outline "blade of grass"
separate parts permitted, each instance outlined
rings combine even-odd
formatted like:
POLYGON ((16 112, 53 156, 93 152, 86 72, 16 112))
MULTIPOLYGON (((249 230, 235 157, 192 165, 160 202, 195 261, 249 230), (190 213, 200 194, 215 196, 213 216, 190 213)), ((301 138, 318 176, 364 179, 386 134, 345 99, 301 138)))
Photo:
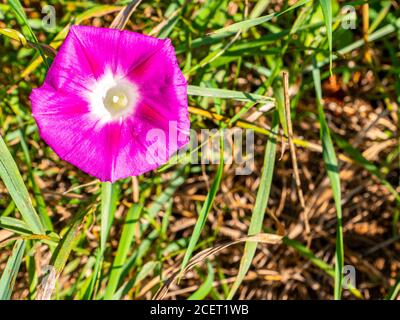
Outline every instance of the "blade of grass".
POLYGON ((328 42, 329 46, 329 55, 330 71, 332 74, 332 46, 333 48, 332 41, 332 1, 330 0, 319 0, 320 5, 322 9, 325 23, 327 31, 328 42))
POLYGON ((174 172, 171 178, 169 183, 166 187, 154 200, 149 207, 144 210, 146 213, 145 221, 139 224, 140 236, 143 239, 141 243, 138 248, 136 248, 123 265, 120 280, 121 281, 125 278, 132 269, 138 266, 141 262, 142 257, 146 254, 154 240, 159 238, 160 234, 158 230, 154 229, 146 238, 145 236, 146 230, 150 227, 150 222, 146 219, 154 219, 166 203, 167 203, 172 199, 174 194, 178 187, 182 185, 186 181, 186 177, 183 167, 174 172))
POLYGON ((185 268, 190 259, 198 241, 200 237, 203 228, 205 224, 209 213, 220 185, 223 173, 224 165, 224 139, 222 134, 223 130, 220 130, 220 164, 214 179, 198 217, 184 257, 181 266, 180 271, 182 272, 185 268))
POLYGON ((11 217, 0 217, 0 228, 4 229, 9 230, 18 234, 27 235, 32 234, 31 231, 28 226, 25 222, 11 217))
POLYGON ((144 279, 152 273, 153 273, 155 268, 159 265, 160 261, 150 261, 146 263, 139 269, 137 274, 120 288, 114 295, 112 298, 114 300, 121 299, 121 296, 125 295, 135 287, 144 279))
POLYGON ((33 233, 38 234, 44 234, 44 228, 37 213, 36 212, 33 206, 27 189, 19 172, 18 168, 11 155, 2 137, 0 137, 0 175, 10 195, 13 199, 23 218, 33 233))
POLYGON ((255 5, 250 14, 250 18, 256 18, 260 16, 266 9, 270 3, 272 1, 268 0, 259 0, 255 5))
MULTIPOLYGON (((36 209, 42 224, 45 227, 46 231, 53 231, 52 223, 47 210, 46 204, 40 189, 36 181, 36 172, 34 168, 28 172, 29 179, 31 183, 33 194, 33 198, 35 201, 35 207, 36 209)), ((28 167, 32 168, 32 164, 31 157, 28 144, 26 141, 25 132, 20 128, 24 128, 23 122, 18 112, 16 112, 16 117, 20 127, 17 131, 20 141, 21 146, 25 157, 25 162, 27 163, 28 167)), ((19 109, 18 105, 15 107, 19 109)))
MULTIPOLYGON (((297 2, 286 10, 276 13, 255 18, 253 18, 238 22, 217 30, 210 34, 206 36, 195 39, 192 41, 191 46, 193 48, 197 48, 201 46, 206 45, 217 43, 221 41, 221 39, 235 35, 239 31, 243 32, 250 28, 254 27, 266 22, 270 21, 274 18, 278 17, 283 14, 291 11, 306 3, 312 0, 302 0, 297 2)), ((181 53, 188 49, 184 45, 176 47, 176 53, 181 53)))
MULTIPOLYGON (((249 237, 250 236, 261 232, 265 213, 268 202, 271 187, 276 155, 276 138, 273 134, 268 140, 265 151, 264 157, 264 161, 260 183, 252 215, 248 232, 249 237)), ((246 274, 249 269, 257 247, 257 243, 251 242, 246 242, 245 248, 241 260, 238 274, 232 286, 227 299, 232 299, 243 280, 246 274)), ((279 123, 279 115, 277 110, 273 113, 272 126, 272 131, 275 135, 278 133, 279 123)))
POLYGON ((106 247, 107 240, 114 216, 118 198, 116 189, 118 185, 107 182, 103 182, 101 185, 101 229, 100 244, 100 248, 96 250, 96 260, 90 284, 88 288, 83 297, 84 300, 92 299, 94 294, 96 290, 96 286, 100 277, 100 273, 106 247))
POLYGON ((209 294, 213 287, 214 276, 214 272, 212 264, 209 261, 207 264, 207 268, 208 272, 207 277, 202 285, 192 294, 188 297, 188 300, 202 300, 207 297, 208 293, 209 294))
MULTIPOLYGON (((112 13, 121 9, 121 6, 105 5, 101 5, 91 8, 84 12, 76 16, 74 20, 70 23, 79 24, 85 20, 91 18, 96 17, 100 17, 112 13)), ((39 57, 31 62, 21 73, 18 79, 22 79, 30 74, 39 67, 43 60, 39 57)), ((70 24, 69 24, 61 30, 50 44, 51 48, 57 49, 65 38, 69 30, 70 24)))
POLYGON ((355 148, 348 142, 346 140, 335 134, 333 134, 333 138, 334 138, 338 146, 346 153, 359 165, 376 177, 381 183, 395 198, 398 203, 400 203, 400 195, 396 190, 383 176, 378 167, 365 158, 361 152, 355 148))
POLYGON ((383 1, 382 2, 382 9, 374 20, 369 28, 368 33, 369 34, 373 33, 386 17, 389 12, 392 5, 391 1, 387 1, 385 0, 383 1))
POLYGON ((100 249, 103 253, 105 250, 106 244, 109 232, 114 218, 114 214, 116 206, 115 192, 114 193, 113 188, 115 190, 116 186, 109 182, 103 182, 101 185, 101 234, 100 249))
POLYGON ((283 11, 264 16, 259 17, 246 20, 235 23, 223 28, 217 30, 212 33, 215 34, 222 34, 220 33, 226 34, 230 34, 235 33, 239 31, 244 31, 250 28, 261 24, 271 20, 276 17, 278 17, 305 4, 312 0, 302 0, 298 1, 287 9, 283 11))
POLYGON ((391 289, 386 297, 386 300, 396 300, 399 295, 400 291, 400 276, 399 276, 395 284, 391 289))
POLYGON ((18 22, 22 27, 23 33, 24 33, 26 37, 28 37, 30 41, 37 45, 37 48, 45 64, 47 69, 49 68, 49 65, 46 58, 44 53, 36 37, 29 24, 28 19, 19 0, 8 0, 8 2, 15 15, 18 22))
MULTIPOLYGON (((322 270, 327 274, 334 279, 335 277, 335 272, 333 268, 324 261, 315 256, 313 252, 310 249, 303 245, 299 242, 295 240, 284 237, 283 239, 283 243, 293 248, 294 249, 303 256, 308 259, 313 264, 322 270)), ((364 297, 358 289, 350 287, 348 289, 355 297, 360 299, 364 299, 364 297)))
POLYGON ((87 209, 82 209, 74 218, 71 223, 66 233, 58 244, 52 255, 50 262, 50 266, 53 266, 49 271, 52 276, 47 278, 45 282, 41 284, 37 298, 39 300, 49 300, 54 290, 58 278, 61 274, 69 258, 71 252, 75 244, 77 238, 79 234, 79 230, 84 218, 87 213, 87 209))
POLYGON ((134 204, 129 210, 126 217, 125 224, 124 224, 116 255, 111 270, 104 298, 105 300, 112 299, 115 292, 118 286, 121 273, 122 273, 122 267, 126 260, 131 245, 134 238, 135 229, 141 212, 142 210, 142 206, 134 204))
POLYGON ((187 91, 188 95, 208 97, 214 98, 231 99, 240 101, 263 102, 270 101, 274 101, 274 98, 266 97, 261 95, 250 93, 225 89, 208 88, 199 86, 189 85, 187 91))
POLYGON ((337 217, 336 251, 335 258, 336 258, 335 265, 335 277, 334 296, 337 301, 341 298, 342 286, 342 277, 344 262, 344 252, 343 233, 342 218, 341 195, 340 177, 339 175, 338 164, 330 132, 325 116, 322 103, 322 94, 320 72, 317 66, 316 60, 314 56, 313 61, 313 77, 316 94, 319 121, 320 125, 320 134, 323 150, 322 154, 325 165, 332 189, 336 209, 337 217))
POLYGON ((6 266, 0 279, 0 300, 8 300, 10 299, 15 282, 21 263, 26 243, 24 240, 17 240, 14 246, 12 253, 7 262, 6 266))
POLYGON ((100 249, 101 248, 97 248, 95 252, 95 257, 96 257, 94 266, 93 271, 89 279, 89 283, 86 290, 84 292, 82 296, 82 300, 88 300, 92 299, 94 294, 96 285, 99 278, 100 268, 102 263, 102 259, 103 255, 100 249))
POLYGON ((27 44, 27 40, 26 39, 19 31, 8 28, 0 28, 0 34, 16 41, 19 41, 22 46, 24 46, 27 44))
POLYGON ((54 252, 51 259, 50 265, 54 266, 57 275, 60 275, 62 271, 65 266, 71 252, 73 248, 75 240, 78 236, 79 228, 82 223, 83 219, 87 213, 86 209, 81 211, 74 218, 68 230, 59 243, 54 252))
POLYGON ((233 245, 245 242, 249 242, 269 244, 281 244, 282 240, 282 236, 274 234, 268 233, 260 233, 255 235, 251 236, 242 237, 232 241, 227 242, 217 245, 213 247, 209 247, 199 252, 191 258, 189 262, 183 271, 180 271, 179 266, 174 270, 168 278, 158 290, 152 299, 155 300, 163 299, 166 295, 171 287, 173 287, 178 279, 179 275, 183 274, 184 275, 198 265, 202 263, 219 252, 233 245))
POLYGON ((29 176, 32 186, 33 195, 36 202, 36 208, 42 223, 48 231, 53 231, 53 226, 46 205, 45 201, 40 188, 36 181, 36 175, 37 175, 35 170, 31 170, 29 173, 29 176))
MULTIPOLYGON (((169 183, 165 189, 155 198, 151 205, 146 209, 148 219, 154 219, 163 207, 173 196, 178 187, 179 187, 185 182, 186 178, 183 168, 180 168, 174 172, 169 183)), ((142 236, 145 233, 150 224, 147 221, 140 225, 140 230, 142 236)))
MULTIPOLYGON (((370 43, 380 39, 390 34, 395 32, 400 26, 400 18, 396 20, 396 21, 381 28, 369 35, 368 39, 370 43)), ((338 53, 333 55, 332 60, 335 60, 352 51, 363 46, 365 42, 364 43, 364 39, 360 39, 336 51, 338 53)), ((320 68, 330 62, 328 58, 318 62, 317 66, 320 68)), ((304 68, 304 72, 309 72, 313 70, 313 65, 309 65, 304 68)))

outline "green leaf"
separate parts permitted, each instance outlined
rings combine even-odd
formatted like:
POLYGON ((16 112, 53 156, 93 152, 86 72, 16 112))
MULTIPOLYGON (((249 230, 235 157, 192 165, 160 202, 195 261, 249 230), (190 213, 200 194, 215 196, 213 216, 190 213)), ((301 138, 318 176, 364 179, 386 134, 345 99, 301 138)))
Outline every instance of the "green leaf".
MULTIPOLYGON (((248 233, 249 236, 259 233, 262 229, 265 212, 267 206, 272 183, 276 154, 276 139, 274 135, 271 135, 268 140, 265 151, 264 157, 264 161, 260 183, 260 184, 257 194, 255 205, 253 210, 248 233)), ((228 295, 228 299, 232 299, 249 269, 257 247, 257 243, 253 242, 246 242, 244 252, 241 259, 239 271, 234 283, 228 295)), ((273 113, 272 126, 272 133, 277 134, 278 133, 279 123, 279 115, 277 110, 273 113)))
POLYGON ((0 300, 9 300, 11 296, 19 269, 21 264, 22 258, 25 248, 25 244, 26 244, 24 240, 17 240, 12 251, 11 255, 8 260, 0 281, 0 300))
POLYGON ((320 72, 316 65, 317 65, 315 57, 313 59, 313 77, 316 94, 320 127, 320 137, 323 149, 323 158, 325 165, 332 189, 337 215, 336 253, 335 255, 336 259, 335 266, 335 277, 334 296, 337 301, 341 298, 342 286, 342 277, 344 262, 344 252, 343 233, 342 218, 341 195, 340 178, 338 164, 328 125, 325 116, 322 103, 322 94, 320 72))
POLYGON ((10 195, 13 199, 23 218, 32 232, 36 234, 44 234, 44 228, 32 204, 28 191, 18 170, 17 166, 12 157, 2 137, 0 137, 0 175, 10 195))

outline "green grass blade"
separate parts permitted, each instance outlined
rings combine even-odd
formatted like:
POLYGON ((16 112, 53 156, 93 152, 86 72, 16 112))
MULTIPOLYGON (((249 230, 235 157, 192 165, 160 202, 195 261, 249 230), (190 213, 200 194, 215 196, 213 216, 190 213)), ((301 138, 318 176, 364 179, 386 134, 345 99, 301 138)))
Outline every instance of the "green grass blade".
POLYGON ((72 250, 79 231, 79 228, 86 213, 86 210, 82 210, 74 219, 71 224, 67 232, 59 243, 54 252, 52 256, 50 264, 55 268, 57 275, 60 275, 66 264, 70 254, 72 250))
MULTIPOLYGON (((253 211, 248 232, 248 235, 253 235, 259 233, 262 229, 265 212, 268 202, 271 187, 276 155, 276 139, 273 134, 269 139, 266 146, 262 174, 254 208, 253 211)), ((228 296, 228 299, 232 299, 243 280, 246 274, 249 269, 257 247, 257 243, 250 242, 246 242, 245 247, 238 274, 228 296)), ((272 125, 272 132, 276 134, 278 133, 279 123, 279 116, 278 111, 275 111, 273 115, 272 125)))
MULTIPOLYGON (((74 17, 72 21, 57 34, 50 44, 50 46, 56 49, 59 47, 67 35, 70 27, 71 23, 78 25, 83 21, 90 18, 96 17, 100 17, 114 12, 123 8, 121 6, 105 5, 99 5, 85 11, 74 17)), ((33 61, 21 72, 20 78, 24 78, 30 74, 35 70, 41 65, 43 58, 39 57, 33 61)))
POLYGON ((22 30, 25 36, 29 38, 29 40, 35 44, 37 44, 37 47, 42 58, 46 66, 46 68, 49 68, 49 65, 42 49, 34 33, 29 24, 28 19, 19 0, 8 0, 8 2, 15 15, 18 22, 22 27, 22 30))
POLYGON ((52 222, 49 215, 44 198, 42 194, 41 190, 36 181, 36 172, 33 170, 29 172, 29 176, 32 186, 33 195, 36 203, 36 208, 42 223, 46 230, 50 231, 54 231, 53 228, 52 222))
POLYGON ((207 277, 203 284, 191 295, 188 298, 188 300, 202 300, 207 297, 208 293, 209 294, 213 287, 214 276, 214 272, 212 264, 208 262, 207 267, 208 272, 207 277))
POLYGON ((84 292, 82 296, 82 300, 89 300, 93 297, 96 285, 99 278, 100 271, 101 265, 103 261, 103 255, 100 249, 101 248, 97 248, 95 254, 96 258, 95 260, 95 264, 89 282, 89 284, 84 292))
POLYGON ((10 195, 13 199, 23 218, 33 233, 38 234, 44 234, 44 228, 33 206, 27 189, 20 174, 16 164, 11 155, 2 137, 0 137, 0 175, 10 195))
POLYGON ((200 237, 203 228, 205 224, 209 213, 220 185, 223 173, 224 165, 224 146, 223 129, 220 132, 220 163, 216 174, 213 182, 208 193, 205 201, 199 214, 199 216, 196 222, 193 233, 191 237, 181 265, 181 272, 183 271, 190 259, 198 241, 200 237))
POLYGON ((324 261, 315 256, 311 249, 303 245, 299 242, 295 240, 290 239, 286 237, 283 238, 283 243, 293 248, 303 256, 305 257, 312 263, 319 268, 332 277, 336 276, 335 275, 334 269, 328 264, 324 261))
POLYGON ((386 300, 396 300, 400 293, 400 276, 399 276, 395 284, 391 289, 386 297, 386 300))
MULTIPOLYGON (((293 248, 300 254, 309 260, 313 264, 322 270, 327 274, 334 279, 335 277, 335 272, 333 268, 324 261, 314 255, 314 253, 307 247, 303 245, 299 242, 295 240, 284 237, 283 239, 283 243, 293 248)), ((348 289, 356 298, 360 299, 364 299, 364 297, 360 291, 356 288, 349 287, 348 289)))
POLYGON ((101 185, 101 225, 100 248, 96 252, 96 260, 90 283, 85 293, 84 294, 83 299, 87 300, 92 298, 94 293, 96 289, 96 285, 98 281, 102 264, 104 259, 103 258, 106 247, 107 240, 114 216, 115 211, 117 206, 118 196, 117 185, 109 182, 103 182, 101 185))
POLYGON ((7 262, 6 266, 0 279, 0 300, 9 300, 11 296, 12 292, 21 263, 26 244, 24 240, 17 240, 14 246, 12 253, 7 262))
MULTIPOLYGON (((61 240, 60 240, 53 253, 50 261, 50 265, 55 269, 49 270, 54 273, 55 281, 58 278, 64 269, 72 251, 76 243, 76 239, 78 238, 80 228, 83 220, 88 210, 84 209, 79 212, 78 213, 71 222, 69 227, 66 233, 61 240)), ((42 283, 42 288, 46 288, 45 292, 45 296, 41 297, 41 299, 50 299, 57 282, 53 281, 53 277, 49 277, 46 282, 47 283, 42 283)))
POLYGON ((332 40, 333 42, 332 31, 332 1, 330 0, 319 0, 321 8, 322 8, 324 19, 327 31, 327 33, 329 48, 330 55, 329 56, 330 70, 332 73, 332 52, 333 48, 332 40))
MULTIPOLYGON (((170 181, 166 187, 154 200, 151 205, 147 208, 146 213, 147 211, 147 216, 150 220, 155 218, 156 216, 164 206, 173 196, 175 192, 185 181, 186 177, 184 173, 183 168, 179 168, 181 169, 176 170, 172 176, 170 181)), ((140 225, 140 230, 142 236, 149 226, 149 222, 147 221, 140 225)))
MULTIPOLYGON (((36 171, 31 169, 28 174, 32 189, 33 193, 33 198, 35 202, 35 207, 36 209, 42 224, 45 227, 46 231, 53 231, 52 223, 47 210, 46 204, 40 189, 36 181, 36 171)), ((28 167, 32 167, 31 154, 30 156, 29 146, 26 140, 24 131, 21 129, 23 126, 23 122, 18 113, 17 118, 19 124, 20 124, 21 128, 17 130, 18 135, 20 139, 20 143, 25 157, 25 161, 28 167)))
POLYGON ((377 178, 386 189, 394 196, 398 203, 400 203, 400 195, 396 190, 382 175, 378 167, 371 162, 363 156, 361 152, 355 148, 348 142, 346 140, 335 134, 334 133, 333 137, 339 147, 355 161, 355 162, 377 178))
POLYGON ((227 34, 234 33, 240 31, 245 31, 250 28, 272 20, 272 19, 288 12, 295 9, 300 6, 301 6, 310 1, 311 0, 300 0, 290 7, 282 12, 270 14, 268 15, 250 19, 232 24, 228 26, 215 31, 214 34, 218 34, 222 33, 227 34))
POLYGON ((256 18, 260 16, 266 9, 270 3, 272 1, 268 0, 259 0, 255 5, 250 14, 250 18, 256 18))
POLYGON ((139 269, 137 274, 125 284, 116 292, 112 298, 114 300, 121 299, 121 296, 125 295, 131 290, 135 287, 144 279, 152 273, 159 263, 159 261, 150 261, 146 263, 139 269))
POLYGON ((316 61, 314 57, 313 62, 314 67, 313 72, 313 77, 315 88, 317 101, 319 122, 320 124, 320 134, 323 150, 323 158, 325 165, 332 189, 337 215, 337 226, 336 245, 335 278, 334 296, 337 300, 341 298, 342 286, 342 275, 344 263, 344 252, 343 233, 342 218, 341 195, 340 179, 339 172, 338 163, 331 137, 330 132, 325 116, 322 103, 322 94, 320 72, 316 65, 316 61))
POLYGON ((9 230, 18 234, 27 235, 32 234, 32 233, 27 224, 23 221, 10 217, 0 217, 0 228, 4 229, 9 230))
MULTIPOLYGON (((219 43, 223 39, 229 37, 235 34, 240 31, 245 31, 250 28, 254 27, 269 21, 281 15, 297 8, 311 1, 312 0, 303 0, 295 2, 296 3, 284 11, 272 14, 259 17, 253 18, 235 23, 223 28, 217 30, 210 34, 206 36, 195 39, 192 42, 190 47, 195 48, 205 45, 210 45, 215 43, 219 43)), ((179 53, 183 52, 187 48, 183 45, 176 47, 176 52, 179 53)))
POLYGON ((275 99, 256 94, 237 91, 225 89, 209 88, 191 85, 188 85, 188 95, 199 96, 214 98, 231 99, 241 101, 262 102, 271 101, 275 99))
POLYGON ((126 217, 118 247, 116 255, 111 270, 104 298, 105 300, 112 299, 115 292, 117 288, 122 271, 122 267, 126 260, 131 245, 134 238, 135 229, 141 212, 142 210, 142 206, 134 204, 129 210, 126 217))
POLYGON ((101 185, 101 237, 100 248, 102 252, 104 252, 109 232, 113 221, 116 204, 116 200, 113 194, 115 195, 113 184, 109 182, 103 182, 101 185))
POLYGON ((27 43, 27 41, 24 35, 21 33, 19 31, 8 28, 0 28, 0 34, 16 41, 19 41, 24 47, 27 43))
MULTIPOLYGON (((379 29, 368 36, 369 43, 376 41, 385 37, 393 33, 400 28, 400 17, 392 23, 394 24, 389 24, 379 29)), ((337 54, 333 54, 332 60, 335 60, 352 51, 365 45, 364 39, 360 39, 351 43, 351 44, 344 47, 338 50, 337 49, 337 54)), ((318 62, 317 66, 320 68, 328 63, 330 59, 325 59, 318 62)), ((303 70, 308 72, 312 71, 312 65, 310 66, 306 66, 303 70)))

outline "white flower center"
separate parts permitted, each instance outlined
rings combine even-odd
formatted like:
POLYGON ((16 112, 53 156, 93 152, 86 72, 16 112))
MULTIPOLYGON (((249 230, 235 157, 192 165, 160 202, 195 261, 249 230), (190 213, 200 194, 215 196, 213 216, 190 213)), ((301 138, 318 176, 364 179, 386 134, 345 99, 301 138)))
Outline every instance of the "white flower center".
POLYGON ((130 115, 134 112, 139 99, 139 94, 136 85, 118 75, 113 75, 111 71, 107 71, 101 78, 91 83, 89 87, 90 91, 85 95, 89 103, 91 113, 102 122, 104 123, 121 120, 130 115))
POLYGON ((111 115, 116 116, 122 112, 132 104, 129 98, 129 93, 125 87, 121 85, 117 85, 112 87, 107 91, 103 100, 104 105, 107 110, 111 115))

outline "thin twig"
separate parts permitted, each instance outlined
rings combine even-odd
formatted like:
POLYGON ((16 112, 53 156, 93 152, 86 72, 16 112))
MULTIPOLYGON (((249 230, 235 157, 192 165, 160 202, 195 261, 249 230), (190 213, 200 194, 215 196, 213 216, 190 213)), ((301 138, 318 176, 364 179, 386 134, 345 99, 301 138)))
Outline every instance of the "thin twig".
POLYGON ((285 113, 286 120, 288 131, 288 141, 291 157, 297 191, 300 202, 302 208, 304 213, 305 227, 307 234, 310 230, 308 219, 305 208, 305 203, 303 193, 301 186, 300 177, 299 173, 295 148, 293 141, 293 129, 291 119, 290 103, 289 92, 289 80, 287 72, 283 72, 282 76, 283 76, 284 99, 285 113))

